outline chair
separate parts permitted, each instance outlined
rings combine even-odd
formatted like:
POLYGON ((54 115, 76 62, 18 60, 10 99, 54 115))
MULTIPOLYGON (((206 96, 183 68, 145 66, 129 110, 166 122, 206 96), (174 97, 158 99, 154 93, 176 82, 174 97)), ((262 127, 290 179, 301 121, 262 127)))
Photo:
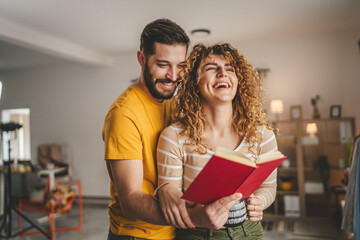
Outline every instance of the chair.
MULTIPOLYGON (((54 188, 50 190, 50 180, 48 180, 43 194, 43 200, 36 200, 20 199, 18 205, 18 209, 20 213, 23 209, 29 212, 33 212, 45 214, 48 221, 49 229, 43 230, 51 235, 51 239, 54 239, 55 232, 70 231, 77 230, 77 231, 81 230, 83 220, 82 191, 81 180, 71 181, 56 181, 54 188), (72 205, 76 197, 78 198, 78 203, 79 207, 78 214, 79 214, 78 221, 78 225, 69 227, 56 228, 55 223, 55 216, 69 213, 72 209, 72 205)), ((32 234, 41 233, 37 230, 31 231, 26 231, 27 229, 22 229, 22 220, 20 214, 18 222, 19 232, 21 232, 21 236, 32 234)))
MULTIPOLYGON (((38 162, 42 169, 47 169, 51 168, 56 167, 63 169, 63 170, 56 173, 55 174, 56 177, 65 176, 69 176, 69 166, 68 164, 63 162, 62 150, 61 145, 57 144, 52 143, 54 144, 43 144, 39 145, 37 149, 38 153, 38 162)), ((41 174, 39 175, 42 177, 45 175, 41 174)), ((46 178, 46 173, 45 176, 46 178)))

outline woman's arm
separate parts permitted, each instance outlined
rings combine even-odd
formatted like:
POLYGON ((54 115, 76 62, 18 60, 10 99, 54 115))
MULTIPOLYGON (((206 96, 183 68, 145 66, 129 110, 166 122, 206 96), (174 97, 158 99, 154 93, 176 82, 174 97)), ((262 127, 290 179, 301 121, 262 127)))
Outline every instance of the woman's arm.
POLYGON ((182 154, 180 145, 175 128, 172 126, 168 126, 161 134, 158 142, 157 153, 158 182, 158 186, 162 186, 157 192, 157 196, 160 201, 160 207, 167 222, 173 226, 180 228, 195 227, 190 218, 186 208, 186 201, 181 199, 183 183, 183 165, 182 154))
MULTIPOLYGON (((250 222, 251 221, 258 221, 262 220, 263 216, 263 211, 267 208, 274 202, 276 195, 276 190, 277 170, 270 174, 268 178, 260 185, 258 189, 256 189, 253 195, 252 194, 248 200, 247 198, 247 209, 250 222)), ((260 152, 257 154, 262 154, 275 151, 278 149, 276 140, 275 135, 273 132, 264 127, 263 132, 263 140, 260 146, 260 152)))
MULTIPOLYGON (((268 177, 259 187, 256 191, 255 189, 254 195, 258 198, 262 200, 263 204, 262 206, 264 210, 270 206, 274 201, 276 196, 277 178, 277 169, 275 169, 268 177)), ((259 154, 262 154, 275 151, 278 150, 277 144, 274 132, 269 130, 265 127, 263 135, 263 140, 260 146, 261 150, 259 154)))

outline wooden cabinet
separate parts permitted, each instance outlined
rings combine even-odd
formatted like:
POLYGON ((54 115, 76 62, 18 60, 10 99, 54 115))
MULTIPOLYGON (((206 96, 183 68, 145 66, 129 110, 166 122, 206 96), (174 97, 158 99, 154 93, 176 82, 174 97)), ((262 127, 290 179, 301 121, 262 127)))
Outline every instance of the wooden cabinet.
POLYGON ((277 135, 278 148, 284 154, 288 156, 288 166, 280 165, 278 169, 278 188, 276 200, 271 208, 265 212, 280 215, 285 214, 284 203, 284 196, 289 195, 294 195, 298 196, 301 217, 312 216, 320 217, 332 214, 331 210, 331 206, 336 204, 333 199, 332 192, 333 187, 339 187, 343 183, 345 176, 345 167, 350 164, 347 160, 347 152, 349 152, 349 147, 354 136, 355 122, 355 118, 350 118, 328 119, 305 119, 276 121, 272 123, 279 129, 279 135, 277 135), (313 136, 309 136, 306 130, 307 123, 316 123, 317 129, 317 133, 313 136), (291 189, 286 188, 281 180, 291 179, 291 189), (329 166, 325 170, 323 175, 318 166, 329 166))

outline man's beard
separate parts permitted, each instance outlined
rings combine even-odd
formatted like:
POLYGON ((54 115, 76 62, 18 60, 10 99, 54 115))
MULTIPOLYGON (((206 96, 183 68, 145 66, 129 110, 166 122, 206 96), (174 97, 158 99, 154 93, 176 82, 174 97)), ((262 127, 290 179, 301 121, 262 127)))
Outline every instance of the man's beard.
POLYGON ((154 79, 153 75, 150 72, 148 66, 148 65, 146 62, 143 75, 145 83, 152 96, 155 98, 163 100, 172 98, 175 92, 176 88, 176 85, 171 93, 170 91, 164 93, 157 90, 155 86, 156 86, 157 83, 170 83, 174 82, 169 79, 154 79))

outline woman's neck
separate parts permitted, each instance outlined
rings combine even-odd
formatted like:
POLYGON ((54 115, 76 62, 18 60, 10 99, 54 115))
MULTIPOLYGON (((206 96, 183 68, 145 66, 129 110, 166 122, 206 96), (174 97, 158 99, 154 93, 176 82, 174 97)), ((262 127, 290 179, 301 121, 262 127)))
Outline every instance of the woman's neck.
POLYGON ((205 105, 207 104, 203 105, 203 112, 205 116, 205 120, 206 122, 205 127, 205 131, 210 131, 216 133, 227 132, 232 129, 232 108, 231 104, 216 106, 205 105))
POLYGON ((206 121, 204 129, 204 143, 208 149, 214 150, 219 146, 228 148, 229 149, 235 149, 239 144, 242 138, 234 130, 232 126, 232 117, 233 113, 231 104, 226 105, 214 106, 205 105, 203 105, 203 110, 205 117, 205 121, 206 121))

